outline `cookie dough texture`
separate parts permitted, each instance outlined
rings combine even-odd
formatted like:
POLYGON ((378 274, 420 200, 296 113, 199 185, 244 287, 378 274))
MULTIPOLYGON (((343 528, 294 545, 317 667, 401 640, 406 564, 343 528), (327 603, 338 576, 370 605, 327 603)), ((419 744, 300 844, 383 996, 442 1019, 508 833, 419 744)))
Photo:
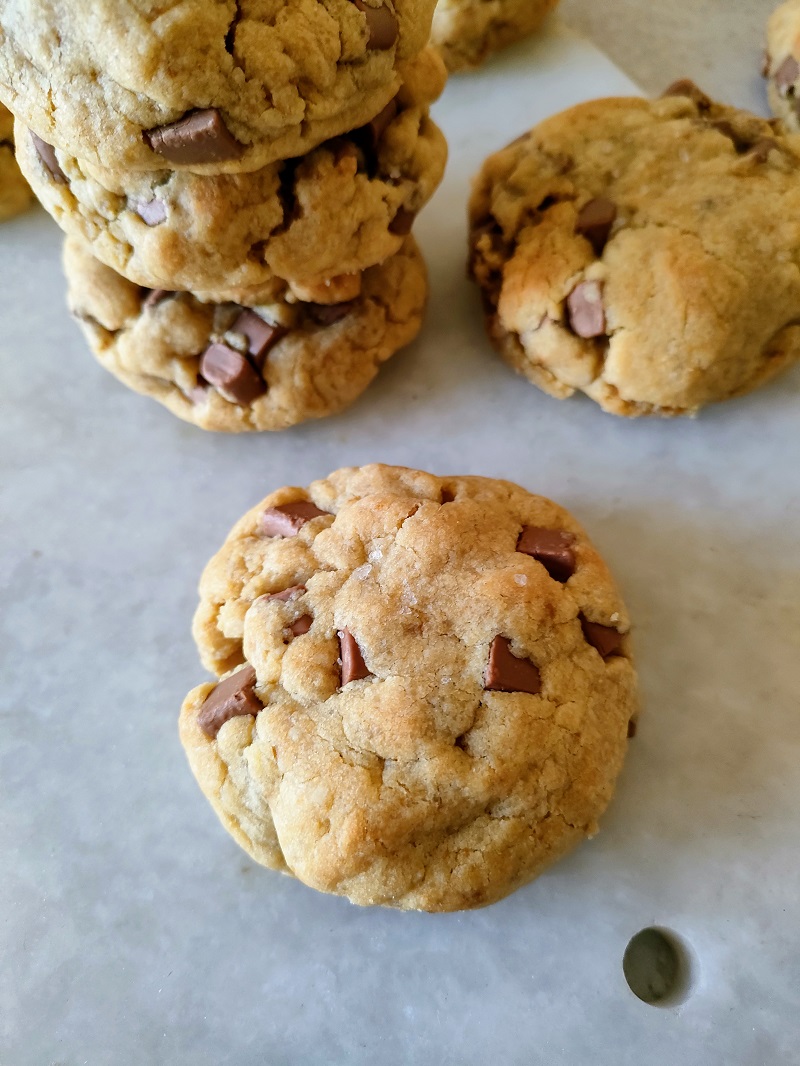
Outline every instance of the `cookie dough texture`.
POLYGON ((784 121, 789 129, 796 132, 800 130, 800 0, 789 0, 773 12, 767 24, 767 46, 763 73, 768 79, 768 95, 772 112, 784 121))
POLYGON ((385 128, 368 126, 347 138, 331 140, 299 160, 277 163, 250 173, 202 176, 185 171, 118 172, 99 169, 57 150, 56 157, 65 181, 56 181, 21 123, 17 128, 21 164, 42 203, 67 233, 82 240, 99 260, 138 284, 152 288, 186 289, 216 300, 247 301, 276 278, 289 282, 301 300, 336 276, 355 275, 399 252, 411 221, 439 186, 448 152, 443 135, 428 115, 428 106, 442 91, 446 76, 441 60, 430 48, 404 66, 404 81, 385 128))
POLYGON ((98 262, 80 242, 67 240, 64 254, 69 304, 97 360, 128 387, 165 405, 173 414, 204 429, 231 432, 282 429, 302 421, 336 413, 351 404, 370 384, 382 363, 415 337, 420 327, 427 294, 425 263, 412 237, 408 238, 399 252, 381 265, 365 272, 359 298, 338 308, 296 303, 278 295, 255 310, 264 320, 282 326, 286 331, 269 350, 262 374, 266 392, 249 403, 236 402, 206 384, 200 376, 202 355, 215 340, 224 343, 242 308, 232 304, 203 303, 189 293, 148 293, 98 262))
POLYGON ((449 70, 455 71, 478 66, 491 54, 517 41, 538 29, 546 17, 557 6, 558 0, 439 0, 434 14, 431 41, 440 51, 449 70))
POLYGON ((30 204, 33 199, 32 191, 22 175, 15 159, 15 153, 13 131, 13 116, 0 104, 0 223, 24 211, 30 204))
POLYGON ((144 133, 179 120, 192 111, 214 108, 243 151, 236 159, 187 166, 200 172, 236 172, 260 168, 276 160, 300 156, 324 140, 361 126, 379 112, 398 90, 397 62, 411 57, 426 45, 435 0, 106 0, 0 0, 0 99, 43 140, 94 165, 120 170, 155 170, 165 161, 148 146, 144 133), (376 43, 365 8, 379 10, 397 29, 376 43))
POLYGON ((264 708, 259 714, 230 718, 212 739, 199 727, 198 715, 214 684, 202 684, 187 696, 180 715, 180 734, 194 774, 226 828, 257 861, 356 902, 436 912, 489 905, 527 882, 598 827, 626 752, 629 722, 636 713, 635 676, 625 635, 616 654, 604 659, 583 637, 581 615, 627 635, 628 615, 604 563, 575 520, 563 508, 507 482, 474 477, 437 477, 407 469, 377 465, 341 470, 305 489, 284 488, 272 494, 237 523, 202 577, 194 634, 204 664, 218 676, 249 662, 256 673, 255 691, 264 708), (527 524, 574 533, 575 570, 566 583, 554 580, 539 561, 516 550, 521 531, 527 524), (510 641, 511 654, 533 660, 541 675, 541 693, 485 690, 489 648, 499 633, 510 641), (322 512, 288 537, 263 535, 263 513, 298 500, 311 500, 322 512), (365 676, 342 685, 339 633, 351 633, 363 658, 365 676), (290 627, 301 617, 311 627, 292 639, 290 627), (269 596, 295 586, 303 590, 282 601, 269 596))
POLYGON ((753 389, 796 360, 800 349, 800 139, 786 135, 781 124, 713 103, 691 84, 655 102, 623 98, 592 101, 553 117, 487 160, 474 184, 470 207, 471 271, 482 290, 490 337, 507 362, 546 392, 562 399, 582 390, 606 410, 621 415, 680 415, 753 389), (587 221, 597 207, 616 215, 607 228, 587 221))

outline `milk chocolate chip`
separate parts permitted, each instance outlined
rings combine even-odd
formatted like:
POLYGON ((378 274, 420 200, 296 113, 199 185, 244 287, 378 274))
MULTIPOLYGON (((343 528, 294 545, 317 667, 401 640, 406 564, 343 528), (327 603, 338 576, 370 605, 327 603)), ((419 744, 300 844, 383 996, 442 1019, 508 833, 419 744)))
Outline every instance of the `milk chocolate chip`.
POLYGON ((149 291, 143 302, 143 308, 148 309, 155 307, 166 299, 174 294, 173 291, 161 289, 154 289, 149 291))
POLYGON ((293 636, 305 635, 310 629, 313 622, 313 617, 310 615, 304 615, 299 618, 288 627, 293 636))
POLYGON ((151 227, 156 226, 164 222, 167 217, 167 211, 166 204, 160 200, 155 198, 149 201, 132 202, 130 206, 135 213, 144 221, 146 225, 151 227))
POLYGON ((680 96, 687 97, 693 100, 700 111, 707 111, 712 105, 712 101, 694 82, 689 79, 681 79, 671 84, 665 91, 663 97, 676 96, 680 96))
POLYGON ((602 297, 602 288, 600 283, 592 281, 587 281, 578 284, 569 295, 567 299, 567 315, 569 324, 574 333, 583 338, 588 339, 604 335, 606 329, 605 314, 602 297))
POLYGON ((293 598, 305 592, 306 587, 302 585, 296 585, 275 593, 269 594, 264 597, 267 600, 275 600, 283 602, 287 602, 293 598))
POLYGON ((406 236, 410 234, 416 217, 413 212, 403 207, 401 207, 390 224, 388 229, 393 235, 402 236, 406 236))
POLYGON ((291 537, 296 535, 305 524, 314 518, 330 513, 319 509, 310 501, 297 501, 266 509, 259 519, 258 533, 263 536, 291 537))
POLYGON ((143 132, 144 140, 152 150, 170 162, 181 165, 197 165, 221 162, 240 158, 245 148, 233 137, 216 108, 191 111, 176 122, 143 132))
POLYGON ((386 130, 399 112, 399 106, 395 97, 369 122, 358 131, 359 138, 365 141, 374 153, 377 148, 386 130))
POLYGON ((54 148, 30 130, 30 136, 35 149, 42 163, 57 184, 69 184, 66 176, 60 166, 56 157, 54 148))
POLYGON ((201 376, 232 402, 244 405, 249 404, 266 392, 266 385, 258 372, 245 355, 224 344, 212 343, 203 354, 200 365, 201 376))
POLYGON ((580 621, 584 637, 588 644, 596 649, 605 660, 619 650, 622 644, 623 636, 614 628, 591 622, 581 613, 580 621))
POLYGON ((369 33, 367 45, 369 50, 386 50, 392 48, 399 35, 399 25, 396 17, 385 2, 379 7, 370 7, 362 0, 352 0, 356 7, 365 14, 369 33))
POLYGON ((347 316, 357 305, 357 301, 353 300, 330 305, 311 303, 305 305, 310 316, 317 324, 326 327, 335 324, 347 316))
POLYGON ((562 583, 566 582, 575 571, 575 554, 572 548, 576 536, 566 531, 554 530, 533 526, 524 526, 518 540, 516 550, 532 557, 542 564, 553 579, 562 583))
POLYGON ((773 77, 776 88, 780 96, 785 97, 789 95, 800 75, 800 66, 791 54, 780 64, 773 77))
POLYGON ((372 676, 364 661, 360 647, 349 630, 346 628, 338 632, 340 648, 341 668, 341 689, 352 681, 372 676))
POLYGON ((610 235, 612 228, 617 216, 617 208, 615 203, 608 199, 600 197, 588 201, 580 211, 575 226, 575 232, 586 238, 592 246, 597 256, 601 255, 610 235))
POLYGON ((240 716, 251 715, 255 716, 264 708, 254 691, 256 676, 254 668, 249 664, 217 684, 201 706, 198 716, 198 723, 203 732, 210 738, 215 738, 223 725, 232 718, 240 716))
POLYGON ((287 330, 279 325, 272 325, 251 310, 244 309, 231 326, 231 332, 243 335, 248 343, 248 352, 259 369, 263 368, 269 350, 286 334, 287 330))
POLYGON ((510 649, 510 640, 502 636, 496 636, 491 643, 488 663, 484 679, 484 688, 489 691, 516 692, 523 692, 535 695, 541 692, 541 681, 539 669, 529 660, 515 656, 510 649))

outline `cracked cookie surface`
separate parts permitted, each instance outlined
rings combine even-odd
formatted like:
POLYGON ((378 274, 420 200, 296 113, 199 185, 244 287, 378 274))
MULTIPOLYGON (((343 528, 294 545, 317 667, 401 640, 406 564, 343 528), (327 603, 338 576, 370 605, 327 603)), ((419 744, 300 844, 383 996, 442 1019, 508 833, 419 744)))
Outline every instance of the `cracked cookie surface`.
POLYGON ((558 0, 439 0, 434 15, 431 36, 431 41, 440 51, 449 70, 455 71, 478 66, 491 54, 519 40, 538 29, 546 17, 558 5, 558 0))
POLYGON ((488 905, 526 883, 595 829, 612 793, 637 713, 635 672, 630 658, 628 616, 608 570, 578 523, 560 506, 510 483, 477 477, 437 477, 408 469, 376 465, 341 470, 305 489, 289 487, 275 491, 239 521, 203 574, 193 632, 204 664, 224 682, 202 684, 187 696, 180 717, 181 738, 195 776, 226 828, 257 861, 356 902, 436 912, 488 905))
POLYGON ((22 174, 15 158, 15 151, 13 129, 13 116, 0 104, 0 223, 22 212, 30 205, 34 198, 31 189, 22 174))
POLYGON ((184 171, 118 172, 99 169, 56 150, 57 171, 21 124, 16 125, 21 163, 41 202, 70 236, 80 238, 103 263, 138 284, 152 288, 186 289, 214 300, 245 301, 275 278, 287 281, 300 300, 327 284, 331 278, 357 274, 399 252, 412 222, 441 181, 447 154, 445 138, 429 117, 428 106, 442 92, 447 74, 435 51, 429 49, 403 67, 403 85, 384 115, 351 135, 327 142, 299 160, 277 163, 247 174, 198 175, 184 171))
POLYGON ((298 156, 327 139, 367 123, 398 90, 397 63, 418 53, 426 45, 435 0, 120 0, 4 0, 0 5, 0 97, 22 122, 50 144, 95 165, 118 169, 158 169, 172 156, 174 165, 205 173, 253 170, 276 160, 298 156))
POLYGON ((756 387, 799 358, 800 344, 800 139, 786 134, 782 124, 714 103, 690 83, 679 83, 657 102, 624 98, 592 101, 555 116, 486 161, 474 184, 470 207, 471 273, 482 289, 490 338, 506 360, 543 390, 562 399, 582 390, 608 411, 626 416, 688 414, 756 387))
POLYGON ((336 413, 353 403, 374 379, 382 363, 413 339, 419 330, 428 293, 424 260, 410 236, 396 255, 363 273, 360 294, 339 304, 300 303, 286 298, 285 288, 264 294, 263 301, 250 308, 235 304, 202 302, 193 294, 141 289, 96 260, 80 242, 68 238, 64 252, 69 304, 97 360, 128 387, 165 405, 173 414, 204 429, 231 432, 284 429, 299 422, 336 413))

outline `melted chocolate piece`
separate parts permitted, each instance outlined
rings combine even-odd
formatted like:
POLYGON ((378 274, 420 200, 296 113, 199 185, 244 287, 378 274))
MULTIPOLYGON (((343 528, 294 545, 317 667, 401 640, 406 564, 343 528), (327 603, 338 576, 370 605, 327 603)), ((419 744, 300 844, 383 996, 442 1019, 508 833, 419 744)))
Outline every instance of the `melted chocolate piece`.
POLYGON ((567 318, 570 327, 575 334, 586 339, 594 338, 604 335, 606 329, 605 314, 600 283, 592 281, 585 281, 577 285, 567 297, 567 318))
POLYGON ((330 513, 319 509, 310 501, 300 501, 285 504, 265 510, 259 520, 258 531, 259 535, 263 536, 294 537, 306 523, 314 518, 330 513))
POLYGON ((596 198, 589 201, 580 210, 575 226, 575 232, 585 237, 591 244, 597 256, 601 255, 609 238, 614 223, 617 217, 617 208, 614 202, 605 198, 596 198))
POLYGON ((266 385, 257 370, 245 355, 224 344, 212 342, 202 355, 200 366, 200 372, 204 378, 228 399, 237 404, 247 405, 266 392, 266 385))
POLYGON ((351 0, 359 10, 365 14, 369 33, 367 45, 369 50, 386 50, 393 47, 399 37, 399 25, 396 17, 385 2, 379 7, 370 7, 362 0, 351 0))
POLYGON ((216 685, 202 705, 198 714, 198 723, 203 732, 210 738, 215 738, 223 725, 233 717, 258 714, 264 707, 254 692, 256 676, 254 668, 248 664, 216 685))
POLYGON ((258 369, 262 370, 269 350, 288 332, 285 327, 269 323, 250 309, 244 309, 237 318, 231 327, 231 332, 243 335, 248 341, 248 352, 258 369))
POLYGON ((341 669, 341 680, 340 687, 343 688, 352 681, 372 676, 364 661, 360 647, 349 630, 345 628, 337 633, 340 645, 341 669))
POLYGON ((542 564, 553 579, 562 583, 566 582, 575 571, 575 554, 572 548, 576 536, 566 531, 549 529, 533 526, 524 526, 518 540, 516 550, 532 557, 542 564))
POLYGON ((487 691, 522 692, 535 695, 541 692, 541 679, 539 670, 530 660, 515 656, 510 649, 510 640, 502 636, 496 636, 491 643, 488 663, 484 679, 484 687, 487 691))
POLYGON ((579 618, 585 640, 600 653, 602 657, 606 659, 620 650, 623 640, 623 635, 613 628, 589 621, 582 613, 579 618))
POLYGON ((228 161, 240 158, 245 149, 231 134, 218 111, 214 107, 190 112, 176 122, 143 132, 144 140, 152 150, 168 161, 180 165, 198 165, 228 161))

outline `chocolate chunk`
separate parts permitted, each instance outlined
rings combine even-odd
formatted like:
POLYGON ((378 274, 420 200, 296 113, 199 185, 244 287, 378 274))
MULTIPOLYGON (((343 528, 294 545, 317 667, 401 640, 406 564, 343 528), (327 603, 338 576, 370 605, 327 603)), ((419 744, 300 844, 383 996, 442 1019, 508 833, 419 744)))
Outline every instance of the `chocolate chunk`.
POLYGON ((359 645, 349 630, 346 628, 338 632, 340 646, 341 670, 341 689, 352 681, 363 679, 372 675, 365 663, 359 645))
POLYGON ((287 332, 285 327, 271 324, 252 311, 244 308, 231 327, 231 332, 243 335, 248 340, 248 352, 259 369, 263 368, 268 352, 287 332))
POLYGON ((191 111, 176 122, 143 132, 144 140, 152 150, 170 162, 181 165, 197 165, 221 162, 240 158, 245 148, 231 135, 218 111, 213 108, 191 111))
POLYGON ((68 180, 57 160, 54 148, 30 130, 30 136, 35 149, 42 163, 57 184, 68 184, 68 180))
POLYGON ((283 602, 287 602, 296 596, 306 592, 306 587, 302 585, 296 585, 276 593, 268 594, 264 599, 271 600, 275 600, 283 602))
POLYGON ((694 82, 689 79, 682 79, 675 82, 668 87, 663 94, 664 97, 675 96, 680 96, 687 97, 693 100, 700 111, 707 111, 712 105, 711 99, 705 94, 699 88, 694 82))
POLYGON ((338 322, 350 314, 353 309, 357 306, 357 301, 347 301, 340 303, 327 305, 310 303, 305 305, 310 316, 316 323, 322 326, 329 326, 338 322))
POLYGON ((627 738, 635 738, 637 731, 637 722, 634 718, 628 721, 627 734, 627 738))
POLYGON ((416 217, 414 213, 405 208, 401 207, 390 224, 388 229, 393 235, 406 236, 410 234, 416 217))
POLYGON ((166 204, 162 201, 156 198, 146 202, 141 201, 137 202, 130 202, 131 209, 150 227, 156 226, 164 222, 167 217, 167 211, 166 204))
POLYGON ((203 732, 210 738, 215 738, 223 725, 232 718, 240 716, 251 715, 255 716, 264 708, 254 691, 256 676, 254 668, 249 664, 217 684, 201 706, 198 716, 198 723, 203 732))
POLYGON ((541 691, 541 681, 539 669, 529 660, 515 656, 510 649, 510 639, 498 635, 491 643, 488 663, 484 680, 484 688, 488 691, 523 692, 535 695, 541 691))
POLYGON ((212 343, 203 353, 200 364, 200 371, 203 377, 228 399, 237 404, 248 404, 266 392, 266 386, 260 375, 245 355, 224 344, 212 343))
POLYGON ((367 45, 369 50, 386 50, 392 48, 399 35, 399 26, 397 18, 385 3, 378 7, 370 7, 362 0, 352 0, 356 7, 365 14, 369 33, 367 45))
POLYGON ((374 118, 357 132, 362 139, 366 141, 372 150, 376 151, 381 140, 386 130, 398 114, 399 110, 397 99, 393 98, 374 118))
POLYGON ((602 288, 599 282, 587 281, 578 284, 567 297, 567 316, 569 324, 574 333, 583 338, 592 338, 604 335, 606 328, 605 315, 602 297, 602 288))
POLYGON ((575 232, 586 238, 592 246, 597 256, 601 255, 610 235, 612 228, 617 216, 617 208, 614 202, 605 198, 595 198, 587 202, 579 212, 575 227, 575 232))
POLYGON ((533 526, 524 526, 518 540, 516 550, 532 557, 542 564, 553 579, 562 583, 566 582, 575 570, 575 554, 572 548, 576 536, 566 531, 549 529, 533 526))
POLYGON ((259 520, 258 533, 262 536, 294 537, 306 523, 316 517, 330 513, 319 509, 310 501, 300 501, 285 504, 265 510, 259 520))
POLYGON ((776 71, 773 77, 775 86, 780 96, 786 97, 794 87, 800 75, 800 66, 793 56, 790 55, 785 58, 776 71))
POLYGON ((591 622, 582 614, 579 617, 585 640, 600 653, 604 659, 612 655, 620 649, 624 637, 614 628, 591 622))
POLYGON ((762 77, 767 78, 769 75, 772 61, 770 54, 767 50, 764 50, 762 58, 762 77))
POLYGON ((184 390, 186 397, 195 405, 205 403, 208 399, 210 388, 209 384, 198 374, 196 378, 196 384, 188 390, 184 390))
POLYGON ((314 618, 310 615, 303 615, 288 627, 293 636, 305 635, 310 629, 314 618))
POLYGON ((751 157, 758 163, 766 163, 771 151, 780 149, 778 142, 771 138, 763 138, 754 144, 747 154, 751 157))
POLYGON ((155 307, 166 299, 175 294, 171 291, 162 289, 154 289, 149 291, 143 302, 143 308, 148 309, 155 307))

